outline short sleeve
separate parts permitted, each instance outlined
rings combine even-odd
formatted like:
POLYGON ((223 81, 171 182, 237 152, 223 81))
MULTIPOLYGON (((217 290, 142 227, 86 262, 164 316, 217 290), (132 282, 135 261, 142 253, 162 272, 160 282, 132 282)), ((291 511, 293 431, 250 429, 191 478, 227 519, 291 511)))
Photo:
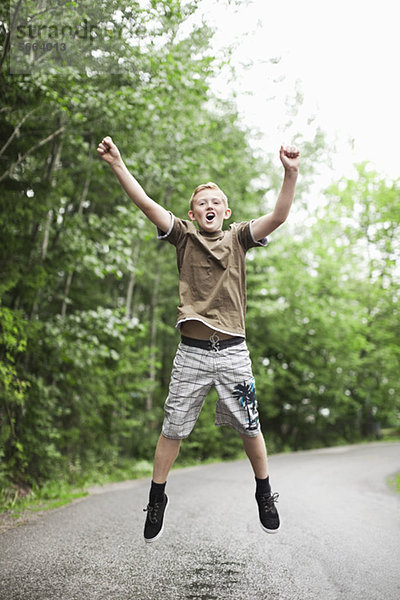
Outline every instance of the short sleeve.
POLYGON ((188 229, 188 222, 184 220, 179 219, 170 212, 171 218, 171 223, 168 231, 164 232, 157 228, 157 239, 167 241, 173 245, 177 246, 187 233, 188 229))
POLYGON ((173 228, 174 222, 174 216, 170 211, 169 213, 171 217, 170 226, 167 232, 163 231, 158 227, 157 228, 157 239, 162 240, 163 240, 167 239, 170 235, 173 228))
POLYGON ((268 240, 266 237, 259 240, 255 240, 252 230, 252 221, 250 222, 235 223, 230 227, 235 228, 240 245, 241 244, 245 251, 255 247, 264 247, 268 245, 268 240))

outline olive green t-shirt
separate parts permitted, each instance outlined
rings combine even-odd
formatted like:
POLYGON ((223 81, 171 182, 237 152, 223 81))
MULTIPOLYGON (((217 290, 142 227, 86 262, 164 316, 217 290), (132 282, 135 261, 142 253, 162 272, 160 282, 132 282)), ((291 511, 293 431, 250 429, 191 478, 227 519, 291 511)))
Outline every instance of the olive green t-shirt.
POLYGON ((158 231, 158 239, 166 240, 176 247, 179 276, 179 303, 177 318, 177 328, 186 320, 198 320, 218 331, 237 336, 245 337, 246 285, 245 254, 250 248, 267 245, 267 238, 255 242, 251 229, 251 222, 233 223, 228 229, 210 233, 199 231, 191 221, 180 219, 171 214, 171 226, 168 232, 158 231))

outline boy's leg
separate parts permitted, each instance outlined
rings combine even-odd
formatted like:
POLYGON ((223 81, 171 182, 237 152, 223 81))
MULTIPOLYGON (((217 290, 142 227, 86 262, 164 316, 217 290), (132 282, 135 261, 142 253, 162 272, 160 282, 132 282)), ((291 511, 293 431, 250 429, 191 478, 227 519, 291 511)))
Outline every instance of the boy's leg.
POLYGON ((179 452, 181 440, 189 436, 198 417, 207 394, 213 383, 212 365, 210 351, 180 343, 177 350, 172 369, 168 395, 164 407, 164 418, 162 432, 158 441, 154 459, 153 476, 150 492, 144 536, 147 542, 151 542, 159 538, 163 532, 164 514, 168 504, 168 499, 165 493, 166 481, 170 470, 179 452))
POLYGON ((170 470, 179 452, 181 440, 167 438, 161 434, 158 441, 155 454, 153 472, 148 505, 146 509, 147 513, 144 532, 144 537, 146 542, 152 542, 162 536, 164 525, 164 516, 168 503, 168 498, 165 492, 166 481, 170 470))
POLYGON ((268 477, 267 453, 264 439, 261 431, 256 437, 252 437, 241 435, 246 453, 249 459, 253 469, 255 477, 258 479, 264 479, 268 477))
POLYGON ((256 481, 256 500, 258 505, 260 522, 262 529, 268 533, 276 533, 280 527, 280 519, 275 504, 279 496, 277 493, 272 494, 269 480, 268 471, 267 453, 264 438, 260 431, 257 436, 252 437, 241 435, 246 453, 249 459, 253 469, 256 481))
POLYGON ((161 434, 158 441, 155 453, 153 472, 153 482, 155 483, 162 484, 166 482, 169 472, 179 453, 181 439, 175 439, 167 438, 161 434))

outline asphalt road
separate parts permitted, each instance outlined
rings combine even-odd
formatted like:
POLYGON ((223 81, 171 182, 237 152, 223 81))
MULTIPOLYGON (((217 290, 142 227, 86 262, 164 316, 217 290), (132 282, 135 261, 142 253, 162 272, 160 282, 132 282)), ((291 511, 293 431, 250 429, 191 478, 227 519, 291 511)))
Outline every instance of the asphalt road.
POLYGON ((386 487, 385 477, 400 470, 400 442, 337 448, 272 456, 270 466, 273 489, 280 492, 279 509, 282 519, 282 530, 276 535, 265 534, 259 526, 254 494, 253 476, 247 461, 211 465, 173 471, 167 484, 170 501, 163 538, 152 544, 145 544, 142 535, 145 514, 141 509, 147 504, 148 480, 141 480, 115 485, 65 508, 46 514, 39 519, 0 535, 0 600, 342 600, 400 600, 400 497, 386 487))

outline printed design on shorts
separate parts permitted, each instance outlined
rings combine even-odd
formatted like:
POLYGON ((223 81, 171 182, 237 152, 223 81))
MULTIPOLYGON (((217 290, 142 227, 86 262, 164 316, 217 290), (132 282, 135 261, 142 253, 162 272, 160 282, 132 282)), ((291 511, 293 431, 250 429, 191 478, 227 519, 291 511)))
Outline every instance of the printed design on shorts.
POLYGON ((250 431, 258 429, 258 424, 259 420, 258 416, 255 383, 253 378, 249 383, 244 382, 235 386, 233 395, 235 399, 239 400, 241 405, 247 410, 247 417, 246 419, 247 425, 246 429, 250 431))

